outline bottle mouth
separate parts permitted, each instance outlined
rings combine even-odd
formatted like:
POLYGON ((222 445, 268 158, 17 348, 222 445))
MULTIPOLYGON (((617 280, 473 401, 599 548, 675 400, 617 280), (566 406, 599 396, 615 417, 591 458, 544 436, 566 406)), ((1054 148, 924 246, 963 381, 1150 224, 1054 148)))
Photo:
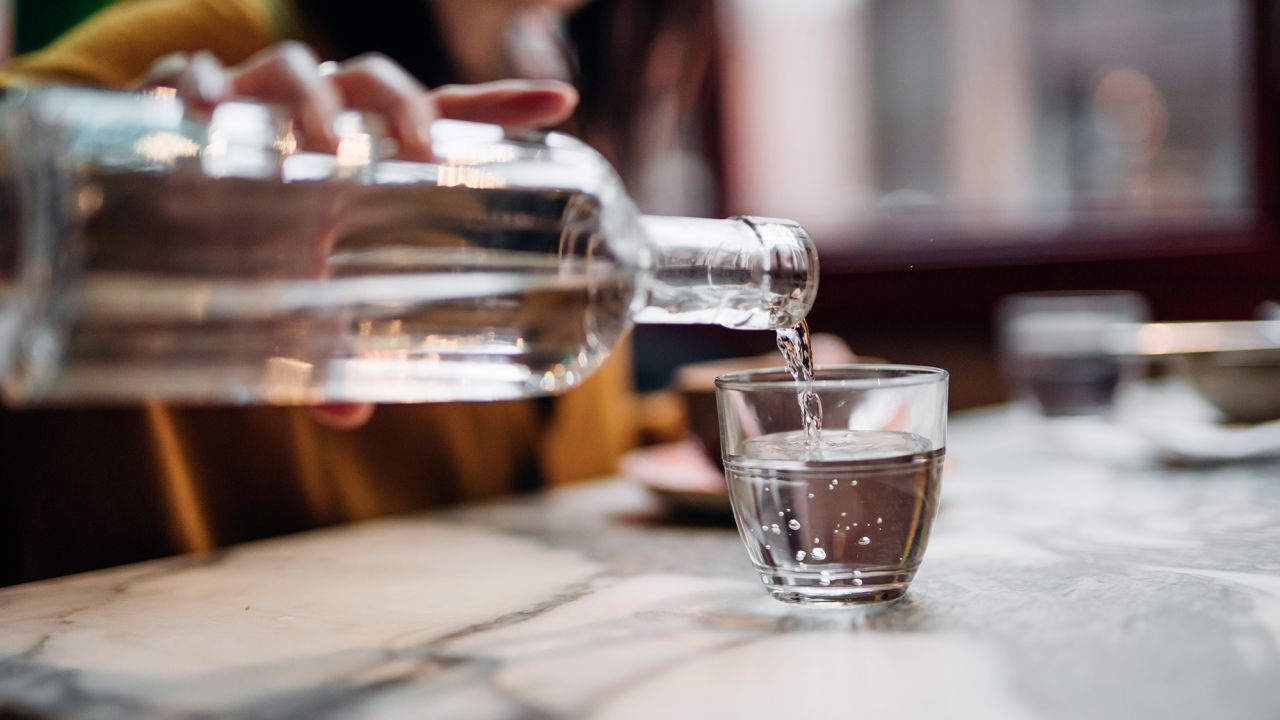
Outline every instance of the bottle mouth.
POLYGON ((778 328, 795 326, 809 313, 816 298, 819 275, 819 263, 816 245, 806 230, 792 220, 752 216, 737 216, 731 219, 741 222, 750 228, 760 240, 763 250, 760 255, 762 276, 768 279, 767 291, 771 306, 771 324, 778 328))

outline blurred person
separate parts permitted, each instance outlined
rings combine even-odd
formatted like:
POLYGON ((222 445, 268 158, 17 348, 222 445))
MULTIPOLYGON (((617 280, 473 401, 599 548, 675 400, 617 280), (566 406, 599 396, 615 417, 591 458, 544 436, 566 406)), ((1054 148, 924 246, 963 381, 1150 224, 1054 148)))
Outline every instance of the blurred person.
MULTIPOLYGON (((181 552, 202 551, 243 540, 609 474, 635 434, 626 350, 622 349, 584 386, 559 398, 492 403, 286 408, 167 407, 0 410, 0 585, 181 552)), ((423 129, 437 115, 531 127, 565 122, 627 170, 641 154, 632 147, 645 108, 671 84, 685 100, 694 97, 709 54, 696 40, 707 29, 708 3, 607 0, 467 0, 120 0, 44 49, 15 60, 0 75, 5 84, 70 83, 127 89, 149 84, 173 85, 191 103, 210 106, 229 97, 259 98, 287 105, 313 145, 332 146, 331 119, 346 106, 386 115, 405 155, 429 155, 423 129), (662 49, 663 57, 649 56, 650 43, 662 49)))

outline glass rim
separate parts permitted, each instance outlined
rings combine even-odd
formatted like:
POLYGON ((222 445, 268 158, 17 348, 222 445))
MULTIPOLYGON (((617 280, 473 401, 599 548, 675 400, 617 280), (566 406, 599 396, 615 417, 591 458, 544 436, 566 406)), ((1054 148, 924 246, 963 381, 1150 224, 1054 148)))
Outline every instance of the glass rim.
MULTIPOLYGON (((848 389, 865 389, 920 386, 949 381, 949 372, 941 368, 920 365, 855 363, 814 366, 813 390, 848 389), (843 377, 839 373, 860 373, 862 375, 843 377)), ((784 367, 772 367, 730 372, 716 378, 715 385, 718 390, 734 390, 751 391, 784 389, 795 393, 796 382, 784 367)))

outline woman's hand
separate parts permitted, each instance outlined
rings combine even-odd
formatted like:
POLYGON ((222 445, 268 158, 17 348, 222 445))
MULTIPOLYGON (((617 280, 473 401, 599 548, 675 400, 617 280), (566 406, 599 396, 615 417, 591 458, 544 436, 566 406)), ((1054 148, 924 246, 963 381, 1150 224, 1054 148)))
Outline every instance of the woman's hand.
POLYGON ((156 62, 143 85, 172 87, 190 104, 209 108, 229 98, 250 98, 273 102, 290 109, 306 141, 316 149, 333 151, 337 146, 332 124, 343 109, 359 109, 384 116, 405 157, 428 160, 430 151, 429 128, 434 118, 443 117, 492 123, 513 127, 553 126, 568 118, 578 102, 577 91, 569 84, 552 80, 506 80, 474 85, 451 85, 430 91, 389 58, 375 54, 365 55, 340 63, 320 63, 312 51, 300 42, 284 42, 261 52, 236 67, 225 68, 210 52, 170 55, 156 62))
MULTIPOLYGON (((485 122, 514 127, 552 126, 569 118, 578 101, 577 92, 571 85, 556 81, 507 80, 476 85, 445 87, 429 90, 393 61, 381 55, 365 55, 340 63, 321 63, 307 45, 287 41, 260 52, 240 65, 225 68, 210 52, 166 56, 154 65, 143 85, 172 87, 189 104, 209 109, 226 100, 240 98, 268 101, 289 109, 307 145, 316 150, 332 152, 338 147, 333 125, 340 111, 354 109, 383 115, 404 159, 428 160, 431 156, 429 125, 439 117, 485 122)), ((313 418, 330 427, 349 429, 365 425, 373 413, 373 405, 342 402, 310 408, 313 418)))

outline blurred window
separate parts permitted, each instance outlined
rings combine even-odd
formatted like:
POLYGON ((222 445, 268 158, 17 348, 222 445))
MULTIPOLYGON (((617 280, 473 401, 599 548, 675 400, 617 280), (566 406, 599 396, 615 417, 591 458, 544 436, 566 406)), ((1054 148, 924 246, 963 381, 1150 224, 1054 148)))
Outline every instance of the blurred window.
POLYGON ((724 0, 725 182, 730 211, 794 217, 812 228, 825 250, 876 251, 904 238, 912 252, 952 251, 983 245, 1008 249, 1036 242, 1064 250, 1119 229, 1143 234, 1149 245, 1163 228, 1230 229, 1252 223, 1249 6, 1245 0, 797 0, 724 0))

